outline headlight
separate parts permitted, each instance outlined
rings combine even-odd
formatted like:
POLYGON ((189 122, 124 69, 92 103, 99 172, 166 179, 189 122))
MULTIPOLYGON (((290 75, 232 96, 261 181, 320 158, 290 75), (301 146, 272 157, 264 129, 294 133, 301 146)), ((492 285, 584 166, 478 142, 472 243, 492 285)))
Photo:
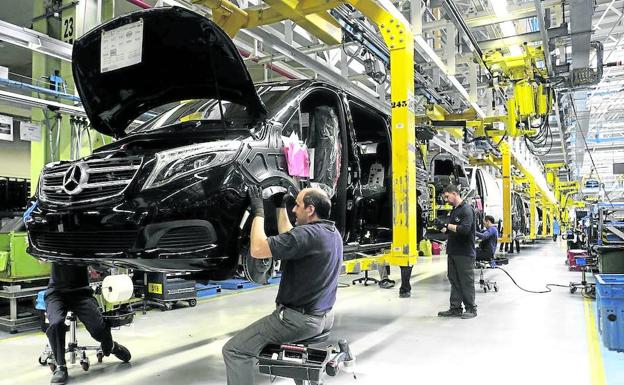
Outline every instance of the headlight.
POLYGON ((234 158, 240 146, 240 142, 236 141, 220 141, 187 146, 161 152, 156 154, 156 164, 142 189, 146 189, 158 187, 184 176, 219 165, 229 162, 234 158))

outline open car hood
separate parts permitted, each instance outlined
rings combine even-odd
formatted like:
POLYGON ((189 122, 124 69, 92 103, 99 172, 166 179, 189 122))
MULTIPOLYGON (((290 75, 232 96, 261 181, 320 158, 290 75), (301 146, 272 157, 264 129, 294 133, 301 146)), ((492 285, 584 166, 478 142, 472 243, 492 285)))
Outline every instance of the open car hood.
POLYGON ((120 137, 125 135, 124 131, 135 118, 155 107, 181 100, 204 98, 213 99, 219 98, 246 106, 252 116, 266 114, 266 108, 257 94, 250 75, 242 59, 230 37, 212 21, 194 12, 178 7, 166 7, 138 11, 113 20, 90 31, 74 43, 72 56, 74 80, 85 110, 93 128, 105 134, 120 137))

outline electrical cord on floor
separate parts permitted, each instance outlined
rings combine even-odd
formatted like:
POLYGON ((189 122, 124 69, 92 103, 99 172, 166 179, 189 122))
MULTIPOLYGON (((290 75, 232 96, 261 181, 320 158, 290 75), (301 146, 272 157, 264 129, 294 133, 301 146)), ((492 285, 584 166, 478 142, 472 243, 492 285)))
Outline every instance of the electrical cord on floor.
POLYGON ((552 292, 551 286, 552 287, 563 287, 567 288, 571 287, 569 285, 551 284, 547 284, 546 286, 546 290, 540 291, 535 291, 526 289, 520 286, 510 274, 504 269, 498 266, 495 267, 495 268, 503 271, 511 280, 517 287, 523 291, 530 293, 539 294, 552 292))

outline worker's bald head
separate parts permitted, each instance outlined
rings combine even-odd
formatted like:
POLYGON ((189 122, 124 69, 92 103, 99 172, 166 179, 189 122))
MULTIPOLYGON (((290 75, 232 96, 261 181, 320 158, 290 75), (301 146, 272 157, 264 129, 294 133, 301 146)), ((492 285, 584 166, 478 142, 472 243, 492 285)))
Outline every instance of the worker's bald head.
POLYGON ((325 191, 319 188, 307 188, 300 191, 297 197, 295 206, 292 211, 296 214, 297 222, 299 225, 308 223, 316 220, 329 218, 331 209, 331 200, 325 191))
POLYGON ((304 193, 303 201, 307 207, 308 206, 311 205, 315 207, 315 211, 319 219, 328 219, 330 215, 331 207, 331 201, 327 193, 323 190, 319 188, 307 188, 301 191, 304 193))

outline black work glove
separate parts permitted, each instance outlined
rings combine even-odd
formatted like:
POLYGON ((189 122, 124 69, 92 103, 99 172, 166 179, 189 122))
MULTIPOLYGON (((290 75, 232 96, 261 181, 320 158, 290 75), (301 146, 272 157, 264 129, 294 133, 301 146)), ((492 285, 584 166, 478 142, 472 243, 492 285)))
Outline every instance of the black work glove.
POLYGON ((251 213, 255 216, 264 217, 264 208, 262 196, 262 189, 255 185, 248 185, 248 195, 250 199, 251 213))
POLYGON ((295 198, 290 192, 285 192, 287 193, 277 193, 272 196, 272 200, 276 208, 286 208, 292 206, 294 206, 295 198))

